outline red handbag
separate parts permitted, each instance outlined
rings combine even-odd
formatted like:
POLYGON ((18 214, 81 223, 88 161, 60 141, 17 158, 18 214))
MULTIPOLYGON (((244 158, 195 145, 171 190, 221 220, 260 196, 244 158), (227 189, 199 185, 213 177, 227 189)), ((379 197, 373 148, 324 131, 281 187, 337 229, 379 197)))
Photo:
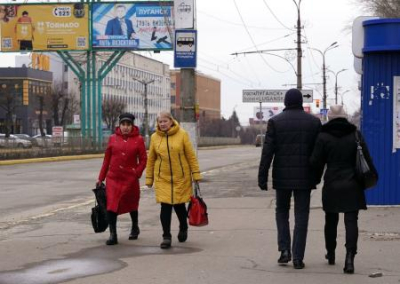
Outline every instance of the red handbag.
POLYGON ((201 196, 200 190, 199 186, 197 182, 195 182, 194 190, 194 194, 191 196, 191 200, 189 204, 188 211, 189 224, 192 226, 205 226, 209 223, 208 219, 207 206, 201 196))

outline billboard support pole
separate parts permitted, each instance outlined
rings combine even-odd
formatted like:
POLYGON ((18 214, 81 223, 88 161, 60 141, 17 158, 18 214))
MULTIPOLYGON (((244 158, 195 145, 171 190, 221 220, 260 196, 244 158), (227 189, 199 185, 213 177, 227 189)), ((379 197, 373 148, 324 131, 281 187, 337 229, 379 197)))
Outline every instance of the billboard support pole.
POLYGON ((99 131, 98 135, 99 147, 101 147, 102 142, 103 138, 102 127, 102 102, 103 104, 102 95, 102 84, 103 80, 106 76, 118 62, 122 57, 125 53, 127 51, 115 51, 109 58, 99 69, 97 74, 98 80, 97 90, 98 106, 98 119, 99 131))
POLYGON ((57 53, 61 58, 68 66, 74 73, 78 78, 81 85, 80 90, 81 94, 81 129, 82 137, 86 137, 86 113, 85 109, 86 103, 86 89, 85 72, 79 64, 73 58, 68 52, 57 51, 57 53))

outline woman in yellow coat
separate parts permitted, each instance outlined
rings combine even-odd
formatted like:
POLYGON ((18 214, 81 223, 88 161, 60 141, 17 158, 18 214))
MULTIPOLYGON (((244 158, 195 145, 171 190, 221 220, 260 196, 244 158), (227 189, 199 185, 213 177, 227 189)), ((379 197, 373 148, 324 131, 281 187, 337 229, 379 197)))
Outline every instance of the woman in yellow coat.
POLYGON ((151 141, 147 163, 146 178, 146 185, 150 187, 154 186, 157 203, 161 204, 160 218, 163 230, 163 240, 160 246, 163 250, 171 247, 171 231, 170 233, 172 209, 173 208, 179 220, 179 229, 178 238, 179 242, 185 242, 187 238, 188 225, 187 222, 187 212, 185 203, 190 201, 190 197, 192 193, 192 180, 198 182, 201 178, 198 162, 188 134, 168 112, 161 112, 157 118, 157 130, 151 137, 151 141))

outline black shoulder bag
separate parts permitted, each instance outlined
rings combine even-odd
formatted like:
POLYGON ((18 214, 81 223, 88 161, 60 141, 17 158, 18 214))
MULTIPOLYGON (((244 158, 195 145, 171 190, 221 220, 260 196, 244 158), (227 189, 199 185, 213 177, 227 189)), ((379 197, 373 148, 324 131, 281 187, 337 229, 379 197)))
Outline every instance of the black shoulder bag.
POLYGON ((378 181, 378 177, 374 169, 375 169, 374 165, 372 164, 372 160, 368 159, 366 159, 363 147, 361 145, 360 138, 357 130, 356 129, 355 134, 357 146, 356 159, 356 163, 355 167, 356 177, 360 183, 364 186, 364 189, 368 189, 373 187, 376 186, 376 185, 378 181))

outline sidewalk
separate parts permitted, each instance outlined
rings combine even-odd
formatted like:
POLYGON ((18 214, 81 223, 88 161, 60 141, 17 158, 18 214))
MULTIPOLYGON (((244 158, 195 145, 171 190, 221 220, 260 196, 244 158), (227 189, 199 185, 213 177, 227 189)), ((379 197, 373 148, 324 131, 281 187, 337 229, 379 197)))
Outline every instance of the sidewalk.
POLYGON ((94 235, 89 223, 90 204, 70 208, 48 217, 42 222, 37 221, 8 230, 1 235, 0 248, 1 261, 0 284, 47 283, 89 284, 122 284, 129 283, 152 284, 180 283, 187 284, 255 284, 266 283, 283 284, 292 283, 323 284, 344 283, 361 284, 368 283, 391 284, 400 283, 400 208, 384 208, 374 207, 360 213, 359 221, 359 252, 355 260, 355 275, 345 275, 342 270, 345 254, 343 217, 339 222, 337 261, 336 266, 329 266, 324 258, 325 253, 323 232, 324 214, 320 206, 320 190, 313 191, 305 262, 306 268, 302 270, 294 270, 291 264, 282 267, 277 264, 278 257, 274 201, 274 190, 260 191, 256 186, 257 161, 207 172, 201 187, 203 196, 209 208, 210 225, 203 227, 190 227, 188 241, 180 244, 176 239, 178 223, 174 214, 172 224, 173 246, 169 251, 158 248, 161 241, 161 227, 159 221, 159 205, 155 203, 152 190, 142 191, 139 216, 141 232, 138 241, 127 241, 130 225, 129 215, 122 215, 118 222, 119 246, 104 246, 108 233, 94 235), (382 277, 372 278, 368 276, 375 272, 383 273, 382 277))

